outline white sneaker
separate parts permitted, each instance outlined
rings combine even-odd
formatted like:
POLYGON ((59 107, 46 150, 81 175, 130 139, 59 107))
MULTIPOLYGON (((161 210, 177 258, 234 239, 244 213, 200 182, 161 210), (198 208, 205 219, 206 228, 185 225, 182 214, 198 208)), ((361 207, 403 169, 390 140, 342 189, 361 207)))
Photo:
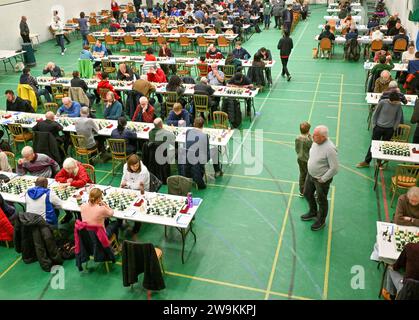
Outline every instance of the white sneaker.
POLYGON ((61 55, 64 56, 64 52, 61 52, 61 55))

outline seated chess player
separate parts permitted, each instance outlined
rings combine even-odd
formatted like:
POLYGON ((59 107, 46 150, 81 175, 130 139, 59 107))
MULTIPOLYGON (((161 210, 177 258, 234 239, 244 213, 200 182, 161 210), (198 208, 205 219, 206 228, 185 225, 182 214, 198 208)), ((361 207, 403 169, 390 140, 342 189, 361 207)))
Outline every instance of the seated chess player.
POLYGON ((396 262, 391 266, 389 266, 386 272, 386 281, 382 290, 383 297, 387 300, 394 300, 403 287, 406 280, 409 279, 419 281, 419 243, 408 243, 404 248, 396 262))
POLYGON ((7 90, 5 91, 6 99, 6 111, 15 111, 20 112, 35 113, 30 101, 29 100, 25 100, 15 95, 15 93, 11 90, 7 90))
POLYGON ((68 158, 64 160, 63 169, 60 170, 55 177, 55 180, 65 186, 71 186, 77 188, 82 188, 87 184, 92 182, 86 170, 81 163, 72 158, 68 158))
POLYGON ((79 102, 73 101, 68 97, 64 97, 62 100, 63 105, 57 110, 57 114, 58 116, 75 117, 80 117, 80 112, 81 106, 79 102))
POLYGON ((410 188, 407 193, 399 196, 395 214, 394 219, 394 223, 398 225, 410 226, 414 226, 419 227, 419 187, 414 186, 410 188))
POLYGON ((118 100, 117 101, 113 92, 109 91, 106 95, 106 99, 107 101, 105 107, 104 113, 103 115, 105 119, 112 120, 116 120, 123 115, 123 110, 122 105, 118 100))
POLYGON ((118 230, 120 225, 118 221, 110 222, 105 228, 105 220, 113 216, 115 211, 109 207, 107 203, 103 201, 103 192, 97 188, 93 188, 89 194, 89 198, 88 202, 81 205, 80 210, 81 217, 82 221, 86 223, 91 226, 98 226, 104 228, 109 239, 114 233, 118 237, 118 230))
POLYGON ((155 117, 155 111, 154 107, 150 104, 148 98, 144 96, 143 96, 139 99, 139 103, 136 108, 136 109, 132 118, 132 121, 141 122, 152 123, 155 117))
POLYGON ((132 154, 137 152, 137 134, 133 131, 127 128, 126 129, 127 123, 127 119, 126 121, 125 117, 121 117, 118 119, 118 123, 117 128, 113 129, 111 133, 111 138, 114 139, 124 139, 126 142, 126 153, 127 155, 132 154))
POLYGON ((134 190, 141 190, 142 187, 144 187, 144 191, 149 191, 150 183, 150 174, 147 168, 136 154, 132 154, 132 155, 128 157, 127 162, 123 168, 123 175, 121 181, 120 188, 126 188, 134 190))
POLYGON ((190 116, 189 112, 185 109, 183 109, 181 104, 176 102, 173 106, 173 108, 170 112, 167 119, 167 125, 189 127, 190 125, 190 116))
POLYGON ((62 202, 58 196, 48 188, 48 180, 44 177, 38 177, 35 182, 35 187, 29 188, 25 196, 26 212, 28 212, 39 215, 49 224, 54 225, 58 225, 58 217, 59 211, 54 209, 54 206, 59 208, 62 204, 62 202))
MULTIPOLYGON (((8 161, 7 155, 2 151, 0 149, 0 171, 8 172, 12 172, 12 169, 8 161)), ((14 167, 13 169, 15 169, 14 167)))
POLYGON ((40 153, 35 153, 31 146, 26 146, 21 150, 22 158, 18 160, 17 173, 22 175, 27 174, 49 178, 53 177, 60 169, 58 163, 47 155, 40 153))

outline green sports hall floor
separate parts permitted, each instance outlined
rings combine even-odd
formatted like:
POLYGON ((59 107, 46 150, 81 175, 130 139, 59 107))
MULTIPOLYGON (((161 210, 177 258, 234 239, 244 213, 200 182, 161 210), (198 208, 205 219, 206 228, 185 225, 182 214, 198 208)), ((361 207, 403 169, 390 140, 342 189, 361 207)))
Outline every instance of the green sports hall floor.
MULTIPOLYGON (((150 241, 163 249, 164 257, 166 290, 153 294, 154 299, 376 299, 381 277, 376 264, 369 259, 376 233, 375 223, 382 211, 381 191, 376 194, 372 189, 373 168, 358 170, 354 165, 362 160, 371 138, 366 126, 367 110, 364 91, 365 74, 361 61, 356 63, 343 61, 341 48, 337 49, 334 60, 312 59, 312 48, 318 45, 312 38, 319 33, 318 26, 326 12, 326 6, 311 6, 312 13, 308 21, 299 23, 292 35, 295 47, 288 66, 293 78, 290 83, 280 76, 280 63, 276 46, 281 34, 276 30, 272 29, 252 36, 243 46, 252 54, 263 45, 271 50, 277 62, 273 70, 273 87, 258 95, 254 102, 259 115, 251 122, 246 118, 241 127, 251 129, 251 133, 241 132, 248 150, 255 142, 263 145, 263 151, 257 151, 257 164, 262 166, 261 172, 253 176, 245 175, 245 164, 224 166, 225 175, 215 181, 210 181, 207 190, 193 193, 205 199, 195 220, 196 244, 188 236, 186 247, 186 264, 181 264, 181 240, 177 232, 171 230, 166 240, 162 226, 144 225, 137 239, 143 242, 150 241), (310 223, 300 221, 300 215, 308 210, 304 199, 298 197, 298 169, 293 144, 299 129, 299 123, 307 119, 314 126, 324 124, 329 127, 331 138, 338 148, 341 167, 333 182, 329 195, 330 210, 327 227, 319 232, 310 232, 310 223), (365 275, 365 287, 354 291, 351 285, 353 267, 362 267, 365 275), (258 129, 263 129, 263 137, 253 134, 258 129)), ((49 285, 51 274, 42 271, 37 262, 27 266, 14 250, 0 247, 0 299, 146 299, 146 293, 139 284, 132 290, 122 286, 121 265, 116 263, 108 275, 102 265, 88 273, 79 273, 73 260, 65 262, 65 290, 53 290, 49 285)), ((37 77, 47 61, 54 61, 68 72, 75 68, 81 44, 79 39, 69 45, 65 56, 61 56, 53 41, 41 44, 36 54, 37 65, 31 72, 37 77)), ((113 178, 108 163, 96 166, 98 183, 117 186, 121 176, 113 178)), ((16 88, 19 75, 0 71, 0 91, 16 88)), ((4 109, 5 99, 1 94, 0 104, 4 109)))

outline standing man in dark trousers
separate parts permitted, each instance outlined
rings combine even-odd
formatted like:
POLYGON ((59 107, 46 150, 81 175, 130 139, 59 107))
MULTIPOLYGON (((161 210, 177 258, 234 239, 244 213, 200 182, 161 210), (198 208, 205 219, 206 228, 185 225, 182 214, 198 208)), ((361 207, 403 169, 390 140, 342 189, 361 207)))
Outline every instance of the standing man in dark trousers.
POLYGON ((282 74, 281 72, 282 77, 286 77, 284 76, 287 75, 287 81, 291 81, 291 76, 288 70, 287 65, 289 57, 293 48, 293 42, 291 38, 289 36, 289 32, 288 30, 284 30, 284 34, 283 36, 280 40, 277 47, 280 52, 281 61, 282 65, 282 74))
POLYGON ((285 6, 284 0, 278 0, 273 4, 272 11, 272 15, 274 16, 275 24, 274 28, 278 28, 281 29, 281 18, 284 10, 284 6, 285 6))
POLYGON ((282 17, 283 19, 283 25, 284 31, 289 31, 287 32, 291 33, 291 28, 293 20, 292 4, 288 4, 287 7, 287 9, 283 11, 282 17))
POLYGON ((308 172, 305 183, 304 190, 304 195, 309 205, 309 212, 301 216, 302 221, 307 221, 315 219, 315 223, 311 227, 311 231, 317 231, 321 229, 325 226, 328 212, 328 201, 327 197, 330 186, 334 176, 337 174, 339 166, 336 147, 328 138, 328 128, 322 125, 316 127, 313 133, 313 140, 314 142, 309 152, 308 167, 308 172), (315 191, 317 195, 317 201, 315 195, 315 191))
POLYGON ((27 18, 26 16, 22 16, 21 18, 20 25, 20 34, 23 40, 23 43, 29 43, 31 42, 30 37, 30 31, 27 22, 27 18))
POLYGON ((141 8, 142 2, 142 0, 134 0, 133 2, 135 7, 136 15, 135 15, 136 17, 139 16, 139 12, 141 8))
POLYGON ((418 144, 419 142, 419 99, 416 99, 414 110, 411 117, 411 122, 412 124, 416 124, 416 127, 413 138, 413 142, 414 144, 418 144))

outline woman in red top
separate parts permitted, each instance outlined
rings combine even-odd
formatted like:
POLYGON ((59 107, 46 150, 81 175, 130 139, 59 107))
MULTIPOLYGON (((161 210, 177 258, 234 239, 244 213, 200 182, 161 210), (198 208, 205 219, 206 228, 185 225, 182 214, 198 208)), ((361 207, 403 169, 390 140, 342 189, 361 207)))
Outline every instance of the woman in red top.
POLYGON ((150 47, 146 49, 145 60, 146 61, 157 61, 156 57, 153 54, 153 49, 150 47))
POLYGON ((111 8, 114 18, 118 20, 119 19, 120 9, 118 3, 116 1, 112 0, 111 3, 111 8))

